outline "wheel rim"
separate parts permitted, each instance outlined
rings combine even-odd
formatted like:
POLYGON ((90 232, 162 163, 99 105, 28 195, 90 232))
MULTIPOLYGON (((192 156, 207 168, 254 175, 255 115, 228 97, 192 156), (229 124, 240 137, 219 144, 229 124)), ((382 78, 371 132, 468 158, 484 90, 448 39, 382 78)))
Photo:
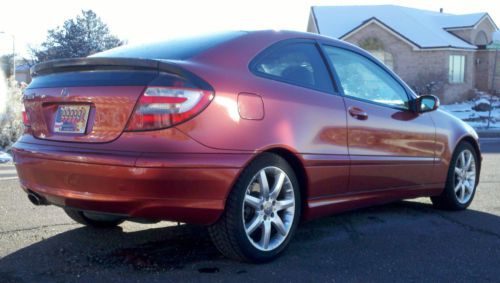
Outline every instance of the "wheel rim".
POLYGON ((269 251, 275 249, 283 243, 289 234, 294 219, 295 209, 295 198, 293 186, 288 176, 284 171, 277 167, 270 166, 262 169, 253 177, 246 190, 245 198, 243 204, 243 222, 246 235, 254 247, 263 251, 269 251))
POLYGON ((460 153, 455 163, 454 182, 454 190, 456 198, 459 203, 464 204, 468 202, 471 198, 474 192, 476 183, 476 163, 474 155, 471 151, 466 149, 460 153))

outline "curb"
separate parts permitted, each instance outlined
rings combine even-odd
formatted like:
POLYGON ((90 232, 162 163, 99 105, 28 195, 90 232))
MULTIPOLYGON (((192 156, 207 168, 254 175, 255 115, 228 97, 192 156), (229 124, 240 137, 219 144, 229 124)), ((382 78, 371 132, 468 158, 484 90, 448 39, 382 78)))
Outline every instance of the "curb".
POLYGON ((478 133, 479 138, 500 138, 500 129, 493 129, 489 130, 481 129, 476 129, 477 135, 478 133))

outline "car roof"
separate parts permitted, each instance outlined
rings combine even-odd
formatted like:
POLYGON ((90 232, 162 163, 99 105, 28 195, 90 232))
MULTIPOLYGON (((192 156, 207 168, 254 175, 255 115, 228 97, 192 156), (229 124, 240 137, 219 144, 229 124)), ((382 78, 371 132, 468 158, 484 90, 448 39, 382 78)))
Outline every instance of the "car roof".
POLYGON ((305 39, 316 40, 321 42, 326 43, 356 51, 362 53, 366 54, 366 51, 360 48, 360 47, 348 42, 331 37, 314 33, 298 31, 288 30, 246 30, 246 35, 241 36, 240 38, 236 38, 235 41, 243 38, 249 36, 276 37, 276 42, 291 39, 305 39))
POLYGON ((253 34, 270 35, 274 34, 275 35, 279 34, 283 37, 287 37, 291 39, 296 38, 305 38, 309 39, 322 40, 331 41, 336 43, 345 44, 345 42, 334 38, 314 33, 298 31, 288 30, 255 30, 251 31, 246 31, 248 35, 249 34, 253 34))
POLYGON ((264 47, 275 42, 290 39, 303 39, 320 40, 339 45, 351 45, 333 38, 317 34, 305 32, 285 30, 258 30, 250 31, 234 30, 232 31, 226 31, 208 34, 203 34, 181 38, 173 38, 161 41, 122 46, 91 55, 90 57, 103 57, 108 58, 112 57, 123 58, 138 58, 149 59, 172 60, 189 60, 206 53, 210 53, 211 49, 219 47, 228 44, 232 44, 241 40, 252 38, 251 43, 264 47))

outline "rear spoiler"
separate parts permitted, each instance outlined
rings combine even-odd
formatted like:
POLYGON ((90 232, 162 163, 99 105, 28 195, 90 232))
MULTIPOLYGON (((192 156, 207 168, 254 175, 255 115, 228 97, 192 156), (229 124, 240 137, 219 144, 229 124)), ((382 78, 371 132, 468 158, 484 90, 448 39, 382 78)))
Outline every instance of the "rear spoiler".
POLYGON ((73 71, 110 68, 111 69, 131 69, 154 70, 174 74, 189 80, 201 87, 208 90, 212 90, 212 87, 206 82, 193 73, 172 62, 164 60, 129 58, 90 57, 85 57, 81 58, 76 58, 53 60, 37 64, 30 68, 31 77, 41 76, 53 73, 73 71))

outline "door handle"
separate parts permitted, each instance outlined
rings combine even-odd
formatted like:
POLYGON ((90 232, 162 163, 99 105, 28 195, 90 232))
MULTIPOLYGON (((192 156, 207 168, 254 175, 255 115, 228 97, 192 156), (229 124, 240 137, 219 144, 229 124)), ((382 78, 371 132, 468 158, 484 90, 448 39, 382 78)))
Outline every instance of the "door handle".
POLYGON ((349 114, 354 118, 360 120, 367 120, 368 118, 368 114, 363 110, 357 107, 350 107, 348 110, 349 114))

